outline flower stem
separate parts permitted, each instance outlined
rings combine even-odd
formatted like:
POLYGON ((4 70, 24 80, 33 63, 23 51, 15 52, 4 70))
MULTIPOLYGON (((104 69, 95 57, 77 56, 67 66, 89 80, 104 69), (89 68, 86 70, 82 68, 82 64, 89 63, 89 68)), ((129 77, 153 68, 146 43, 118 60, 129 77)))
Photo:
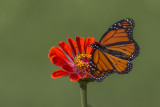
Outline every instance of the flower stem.
POLYGON ((81 99, 82 107, 88 107, 87 104, 87 83, 81 82, 79 82, 80 89, 81 95, 81 99))

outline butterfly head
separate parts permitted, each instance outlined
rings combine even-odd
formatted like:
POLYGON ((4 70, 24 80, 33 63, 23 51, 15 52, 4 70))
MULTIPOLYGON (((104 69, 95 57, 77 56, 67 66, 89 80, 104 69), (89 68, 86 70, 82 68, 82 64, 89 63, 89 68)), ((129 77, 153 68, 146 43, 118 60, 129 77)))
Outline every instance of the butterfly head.
POLYGON ((97 45, 95 44, 91 44, 91 46, 93 49, 97 49, 97 45))

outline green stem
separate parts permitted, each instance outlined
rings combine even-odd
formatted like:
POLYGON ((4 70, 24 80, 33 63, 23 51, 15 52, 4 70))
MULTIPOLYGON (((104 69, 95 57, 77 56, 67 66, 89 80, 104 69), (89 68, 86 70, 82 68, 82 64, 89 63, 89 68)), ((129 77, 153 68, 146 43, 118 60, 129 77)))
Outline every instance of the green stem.
POLYGON ((81 95, 81 99, 82 107, 88 107, 87 104, 87 83, 81 82, 79 82, 80 89, 81 95))

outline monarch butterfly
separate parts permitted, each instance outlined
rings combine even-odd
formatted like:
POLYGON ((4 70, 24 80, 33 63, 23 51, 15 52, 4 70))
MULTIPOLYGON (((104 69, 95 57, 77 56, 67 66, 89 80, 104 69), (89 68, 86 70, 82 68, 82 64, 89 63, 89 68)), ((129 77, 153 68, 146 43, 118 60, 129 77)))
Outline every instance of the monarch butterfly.
POLYGON ((103 81, 105 77, 109 75, 114 73, 123 74, 127 74, 132 68, 132 64, 131 60, 138 56, 140 48, 139 48, 138 44, 134 41, 132 36, 133 34, 134 25, 135 25, 133 20, 128 18, 120 21, 112 25, 104 34, 100 40, 98 44, 91 44, 92 48, 94 49, 90 62, 90 70, 92 75, 95 80, 99 82, 103 81))

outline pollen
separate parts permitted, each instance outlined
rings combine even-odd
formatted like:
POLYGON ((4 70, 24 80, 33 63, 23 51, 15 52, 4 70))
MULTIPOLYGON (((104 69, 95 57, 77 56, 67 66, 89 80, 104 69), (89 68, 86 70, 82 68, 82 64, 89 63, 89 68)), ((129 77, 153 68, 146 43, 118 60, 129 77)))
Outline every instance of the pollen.
POLYGON ((84 70, 88 69, 91 56, 92 55, 84 54, 80 54, 80 55, 75 57, 75 63, 77 68, 79 68, 79 70, 84 70))

